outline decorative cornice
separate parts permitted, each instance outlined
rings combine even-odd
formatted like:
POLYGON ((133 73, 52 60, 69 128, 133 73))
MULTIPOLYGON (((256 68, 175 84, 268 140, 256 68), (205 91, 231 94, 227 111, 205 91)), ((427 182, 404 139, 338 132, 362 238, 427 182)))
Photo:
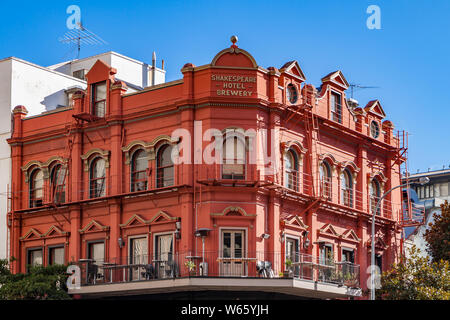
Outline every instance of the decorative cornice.
POLYGON ((99 148, 95 148, 90 150, 85 154, 80 156, 84 163, 84 171, 87 172, 89 171, 89 159, 94 155, 98 155, 104 159, 105 161, 105 167, 109 169, 109 157, 110 151, 108 150, 104 150, 99 148))

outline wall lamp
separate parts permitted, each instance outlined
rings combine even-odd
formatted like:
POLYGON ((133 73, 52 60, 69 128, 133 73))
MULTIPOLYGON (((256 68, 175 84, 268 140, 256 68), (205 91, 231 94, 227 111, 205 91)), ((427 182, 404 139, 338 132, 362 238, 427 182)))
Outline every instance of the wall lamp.
POLYGON ((261 236, 261 238, 265 239, 269 239, 270 238, 270 234, 263 233, 261 236))
POLYGON ((178 221, 174 224, 176 225, 175 236, 176 239, 181 239, 181 231, 180 233, 181 227, 181 223, 182 222, 178 221))
POLYGON ((303 236, 305 239, 303 245, 303 246, 306 250, 308 248, 310 244, 310 240, 308 238, 309 231, 305 231, 303 232, 303 236))
POLYGON ((125 242, 120 235, 118 239, 118 244, 119 248, 123 248, 125 244, 125 242))

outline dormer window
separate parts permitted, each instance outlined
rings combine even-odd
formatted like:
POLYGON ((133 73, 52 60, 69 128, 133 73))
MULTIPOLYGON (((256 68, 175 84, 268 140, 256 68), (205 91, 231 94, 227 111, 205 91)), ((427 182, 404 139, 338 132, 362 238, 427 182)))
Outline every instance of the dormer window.
POLYGON ((342 113, 341 96, 340 94, 333 92, 332 91, 330 100, 331 118, 332 120, 339 123, 342 123, 342 113))
POLYGON ((376 121, 372 121, 370 127, 371 134, 373 138, 377 139, 380 133, 380 129, 379 125, 376 121))
POLYGON ((106 108, 106 81, 96 83, 92 85, 92 112, 95 116, 99 117, 103 117, 105 116, 106 108))
POLYGON ((287 99, 291 104, 295 104, 296 103, 298 99, 298 95, 296 87, 292 84, 290 84, 287 86, 287 90, 286 93, 287 99))

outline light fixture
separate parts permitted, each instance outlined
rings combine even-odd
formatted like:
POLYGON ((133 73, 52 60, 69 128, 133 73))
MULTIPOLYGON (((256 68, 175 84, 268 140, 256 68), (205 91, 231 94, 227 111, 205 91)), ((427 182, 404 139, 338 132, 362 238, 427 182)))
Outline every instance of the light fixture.
POLYGON ((420 183, 418 184, 424 185, 428 183, 429 183, 430 179, 427 177, 421 177, 418 182, 420 183))
POLYGON ((308 238, 309 231, 305 231, 303 232, 303 236, 305 239, 303 245, 306 250, 308 248, 310 244, 310 240, 308 238))
POLYGON ((123 247, 125 243, 121 236, 119 236, 118 241, 119 248, 123 248, 123 247))
POLYGON ((285 240, 285 234, 283 231, 280 236, 280 240, 283 244, 285 240))
POLYGON ((269 239, 270 238, 270 234, 264 233, 261 235, 261 238, 265 239, 269 239))
POLYGON ((175 225, 176 227, 175 234, 175 238, 177 239, 181 239, 181 231, 180 233, 181 227, 181 221, 176 221, 175 225))

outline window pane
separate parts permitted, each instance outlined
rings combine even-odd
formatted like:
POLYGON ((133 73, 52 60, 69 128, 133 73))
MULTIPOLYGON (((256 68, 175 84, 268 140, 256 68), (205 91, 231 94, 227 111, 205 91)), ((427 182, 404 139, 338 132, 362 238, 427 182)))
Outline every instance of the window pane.
POLYGON ((449 183, 445 182, 447 183, 441 183, 440 186, 440 195, 441 197, 446 196, 450 195, 449 194, 448 192, 449 188, 448 189, 449 183))
POLYGON ((50 258, 50 264, 52 265, 56 264, 63 265, 64 263, 64 248, 62 247, 58 248, 52 248, 49 250, 50 258))
POLYGON ((105 100, 106 98, 106 82, 101 82, 103 83, 96 84, 95 87, 95 101, 105 100))
POLYGON ((38 250, 33 250, 29 251, 29 259, 28 264, 33 266, 42 265, 43 265, 43 259, 42 250, 40 249, 38 250))
POLYGON ((223 233, 223 257, 227 258, 230 257, 231 257, 231 233, 227 232, 223 233))
POLYGON ((103 242, 101 243, 91 243, 89 247, 89 259, 92 259, 96 261, 97 262, 103 262, 104 256, 104 244, 103 242))

